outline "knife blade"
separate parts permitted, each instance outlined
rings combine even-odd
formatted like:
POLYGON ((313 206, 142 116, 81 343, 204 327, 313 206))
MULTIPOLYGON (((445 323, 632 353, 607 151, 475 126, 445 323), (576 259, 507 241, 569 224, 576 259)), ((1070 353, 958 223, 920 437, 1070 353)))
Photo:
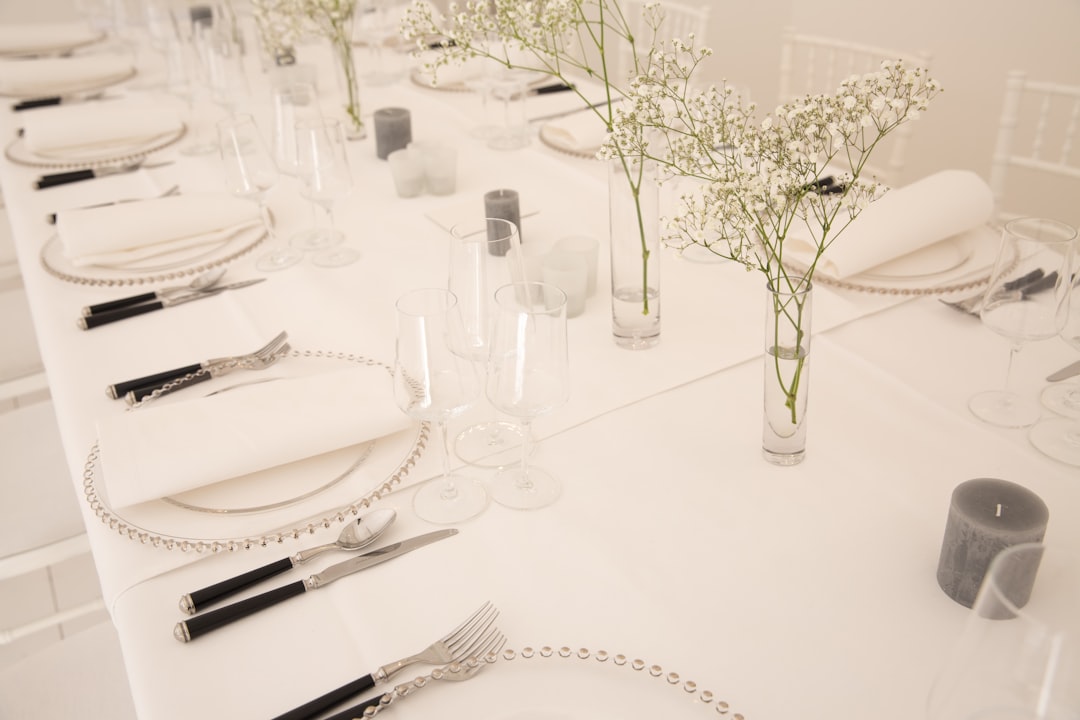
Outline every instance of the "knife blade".
POLYGON ((141 169, 151 169, 172 164, 172 161, 150 164, 145 164, 144 159, 124 165, 90 168, 42 175, 34 182, 34 188, 38 190, 76 182, 132 172, 141 169))
POLYGON ((459 530, 452 528, 432 532, 382 547, 346 561, 332 565, 324 570, 309 577, 227 606, 178 622, 174 628, 174 636, 179 642, 187 643, 200 636, 293 597, 322 587, 344 577, 395 558, 427 545, 458 534, 459 530))
POLYGON ((1080 361, 1077 361, 1047 376, 1046 380, 1050 382, 1057 382, 1074 376, 1080 374, 1080 361))
POLYGON ((263 282, 267 278, 257 278, 198 291, 185 295, 162 299, 78 318, 77 324, 80 329, 86 330, 110 323, 193 301, 215 296, 228 290, 239 289, 263 282))

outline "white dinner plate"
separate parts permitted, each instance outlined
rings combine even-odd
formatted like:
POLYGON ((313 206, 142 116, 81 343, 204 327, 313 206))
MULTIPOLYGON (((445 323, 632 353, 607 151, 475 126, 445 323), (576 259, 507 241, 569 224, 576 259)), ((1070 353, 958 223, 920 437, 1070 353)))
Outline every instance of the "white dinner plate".
MULTIPOLYGON (((999 242, 999 231, 989 226, 982 226, 852 276, 841 278, 833 277, 819 268, 813 282, 848 290, 895 295, 938 295, 977 289, 988 282, 999 242)), ((797 263, 789 262, 785 263, 794 273, 806 269, 797 263)))
POLYGON ((262 226, 248 228, 232 235, 215 245, 185 248, 124 265, 100 265, 76 266, 67 258, 58 235, 53 235, 41 249, 41 262, 46 271, 58 279, 77 284, 100 286, 130 286, 170 281, 198 274, 215 267, 229 263, 253 250, 268 235, 262 226))
POLYGON ((394 690, 389 703, 381 708, 403 718, 468 717, 472 720, 596 720, 600 718, 662 718, 666 720, 701 720, 707 718, 743 718, 742 714, 731 708, 717 688, 630 655, 567 647, 538 646, 503 652, 498 659, 487 663, 471 679, 456 682, 424 676, 415 681, 401 683, 394 690))
MULTIPOLYGON (((108 457, 101 457, 96 442, 87 459, 83 479, 85 498, 101 521, 127 538, 159 548, 201 552, 245 549, 305 536, 316 530, 348 521, 403 480, 426 446, 430 426, 420 423, 388 436, 174 496, 115 509, 110 501, 107 484, 108 457)), ((295 350, 272 367, 278 375, 293 377, 334 370, 343 363, 353 363, 392 382, 390 366, 363 356, 295 350)), ((191 393, 211 393, 258 379, 258 371, 238 371, 147 402, 169 402, 191 393)), ((138 405, 129 412, 140 412, 138 405)), ((184 452, 198 451, 187 447, 184 452)))
POLYGON ((21 136, 12 141, 5 150, 5 156, 14 163, 26 166, 57 169, 74 168, 90 168, 108 165, 117 165, 136 161, 175 144, 185 136, 187 130, 186 125, 181 125, 179 129, 151 138, 116 147, 97 153, 74 155, 45 155, 33 152, 27 148, 21 136))
POLYGON ((102 41, 106 36, 105 31, 100 29, 88 29, 82 34, 76 33, 66 39, 44 42, 31 48, 15 49, 6 49, 0 48, 0 57, 7 58, 27 58, 63 55, 77 49, 86 47, 102 41))
POLYGON ((548 125, 544 124, 540 128, 538 135, 542 143, 555 150, 577 157, 587 159, 597 159, 596 155, 600 148, 600 146, 589 148, 581 148, 567 142, 561 138, 557 133, 551 132, 548 125))

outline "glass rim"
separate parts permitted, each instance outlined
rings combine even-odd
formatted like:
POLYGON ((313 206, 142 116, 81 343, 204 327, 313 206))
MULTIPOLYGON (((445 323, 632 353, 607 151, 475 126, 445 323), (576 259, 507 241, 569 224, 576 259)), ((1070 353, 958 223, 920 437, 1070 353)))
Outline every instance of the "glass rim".
POLYGON ((461 221, 453 224, 449 231, 452 237, 462 241, 488 244, 499 242, 505 242, 518 235, 520 231, 517 224, 504 218, 485 217, 483 227, 477 227, 473 221, 461 221), (488 234, 488 228, 491 223, 510 228, 511 232, 505 235, 501 234, 494 238, 490 238, 488 234))
MULTIPOLYGON (((521 281, 508 283, 496 289, 494 295, 496 303, 501 306, 503 302, 499 299, 508 295, 514 299, 520 297, 516 290, 523 289, 528 290, 534 288, 541 291, 539 295, 544 301, 543 306, 539 307, 529 303, 520 303, 519 312, 530 315, 547 315, 567 307, 567 293, 556 285, 539 281, 521 281), (547 302, 553 299, 555 304, 547 302)), ((527 297, 533 297, 532 293, 528 293, 527 297)))
POLYGON ((1010 599, 1007 592, 996 580, 998 569, 1006 565, 1010 558, 1019 554, 1038 550, 1040 554, 1040 566, 1047 549, 1046 543, 1041 542, 1025 542, 1008 546, 1001 550, 995 555, 987 568, 983 581, 983 586, 980 590, 975 602, 976 607, 986 600, 983 593, 992 593, 993 601, 997 603, 1014 617, 1042 627, 1046 626, 1046 622, 1034 617, 1025 610, 1026 605, 1018 605, 1010 599))
POLYGON ((1013 218, 1004 224, 1003 230, 1005 233, 1028 241, 1051 245, 1068 245, 1074 242, 1078 236, 1077 228, 1067 223, 1055 219, 1035 216, 1013 218), (1028 225, 1040 227, 1054 228, 1055 232, 1061 232, 1060 237, 1039 237, 1030 232, 1023 232, 1018 228, 1028 225))

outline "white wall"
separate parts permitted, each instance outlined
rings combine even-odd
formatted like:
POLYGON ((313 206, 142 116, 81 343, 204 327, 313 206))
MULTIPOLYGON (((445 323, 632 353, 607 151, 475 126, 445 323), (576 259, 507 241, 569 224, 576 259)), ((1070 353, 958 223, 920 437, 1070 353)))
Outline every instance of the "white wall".
MULTIPOLYGON (((782 28, 789 23, 801 32, 839 37, 892 48, 933 53, 932 74, 946 87, 914 129, 905 181, 910 181, 944 168, 968 168, 987 178, 1007 71, 1025 69, 1032 78, 1080 86, 1080 0, 915 0, 887 3, 876 0, 761 0, 749 3, 732 0, 712 0, 708 44, 715 50, 708 71, 751 89, 752 98, 765 110, 776 106, 779 41, 782 28)), ((1080 182, 1035 183, 1018 175, 1019 191, 1008 198, 1017 211, 1043 214, 1080 225, 1080 182)))

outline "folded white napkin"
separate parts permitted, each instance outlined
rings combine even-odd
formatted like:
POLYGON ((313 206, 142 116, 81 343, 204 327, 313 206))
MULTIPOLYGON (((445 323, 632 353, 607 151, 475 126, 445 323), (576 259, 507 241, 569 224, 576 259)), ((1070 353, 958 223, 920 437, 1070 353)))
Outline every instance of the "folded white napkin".
POLYGON ((174 109, 154 106, 144 102, 109 101, 97 104, 49 107, 29 113, 24 120, 23 141, 27 149, 38 156, 68 159, 81 159, 106 156, 147 147, 158 139, 163 140, 180 132, 184 124, 174 109))
POLYGON ((63 210, 57 213, 56 228, 66 257, 76 266, 100 265, 119 266, 183 249, 223 243, 240 232, 261 227, 258 205, 252 201, 220 193, 194 193, 100 207, 63 210))
POLYGON ((102 54, 84 56, 0 61, 0 93, 19 96, 60 94, 102 87, 130 76, 134 69, 130 59, 119 55, 102 54))
POLYGON ((579 152, 592 152, 598 150, 606 138, 607 130, 605 123, 592 111, 582 111, 551 120, 543 126, 544 138, 561 149, 579 152))
POLYGON ((111 504, 118 508, 165 497, 390 435, 408 427, 411 421, 396 405, 389 376, 358 367, 299 378, 286 378, 239 387, 214 395, 150 405, 99 421, 97 428, 104 481, 111 504))
POLYGON ((30 54, 68 48, 94 41, 102 37, 102 32, 79 23, 10 23, 0 26, 0 54, 30 54))
MULTIPOLYGON (((906 186, 891 190, 864 210, 827 250, 817 267, 827 275, 839 279, 855 275, 977 227, 990 221, 993 211, 993 197, 989 186, 974 172, 963 170, 946 170, 928 176, 906 186)), ((812 260, 815 250, 811 241, 801 235, 795 227, 787 239, 785 251, 795 251, 795 259, 807 263, 812 260)))

